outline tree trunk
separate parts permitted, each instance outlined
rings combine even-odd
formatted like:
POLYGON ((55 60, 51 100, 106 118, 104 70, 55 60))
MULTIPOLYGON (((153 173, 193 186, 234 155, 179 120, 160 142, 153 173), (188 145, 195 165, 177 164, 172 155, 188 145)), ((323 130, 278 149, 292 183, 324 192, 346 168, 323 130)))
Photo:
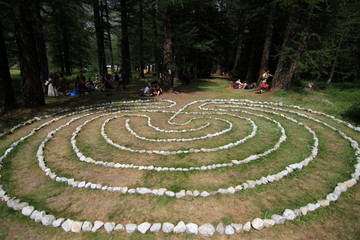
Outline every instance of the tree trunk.
MULTIPOLYGON (((158 48, 157 42, 158 38, 157 22, 156 20, 157 18, 156 9, 153 3, 152 8, 152 12, 151 10, 152 16, 152 25, 154 33, 154 38, 155 36, 156 41, 153 42, 153 53, 155 64, 155 68, 153 69, 159 73, 160 72, 162 71, 160 64, 160 60, 158 48)), ((157 76, 158 78, 159 74, 157 74, 156 78, 157 76)))
POLYGON ((104 77, 107 72, 105 57, 104 44, 104 37, 103 20, 100 15, 99 1, 97 0, 93 0, 94 18, 94 22, 96 34, 97 48, 98 64, 100 79, 104 77))
POLYGON ((260 68, 258 75, 257 85, 260 85, 261 78, 260 77, 262 73, 265 69, 268 69, 269 61, 270 50, 272 42, 273 31, 274 27, 274 22, 277 5, 277 1, 274 1, 271 6, 270 11, 268 17, 268 23, 265 35, 265 39, 262 57, 260 68))
MULTIPOLYGON (((253 34, 253 38, 251 46, 251 51, 249 59, 248 64, 247 74, 245 79, 248 83, 253 82, 253 78, 256 61, 256 51, 258 46, 256 38, 256 34, 253 34)), ((255 81, 256 82, 257 78, 255 81)))
POLYGON ((21 0, 16 2, 13 8, 14 12, 15 20, 16 38, 18 49, 22 83, 22 100, 25 107, 37 107, 45 105, 44 95, 40 78, 40 69, 38 59, 37 45, 35 37, 36 33, 33 26, 37 24, 32 15, 28 13, 39 11, 36 7, 36 1, 29 1, 21 0))
POLYGON ((341 47, 341 46, 344 36, 345 31, 343 29, 341 36, 340 41, 339 41, 335 57, 334 62, 332 66, 332 67, 329 78, 327 81, 328 85, 332 81, 335 69, 338 57, 341 47))
POLYGON ((15 107, 14 106, 16 102, 13 89, 11 76, 10 75, 7 56, 5 42, 3 35, 2 25, 0 21, 0 112, 4 110, 5 111, 13 107, 15 107))
MULTIPOLYGON (((292 80, 298 66, 298 62, 306 48, 306 43, 309 36, 311 23, 311 17, 314 7, 311 7, 307 13, 305 23, 305 25, 302 36, 297 47, 297 49, 293 58, 287 54, 283 51, 280 57, 278 65, 273 81, 272 86, 274 91, 281 89, 289 90, 291 85, 292 80)), ((287 30, 285 39, 282 47, 291 47, 294 40, 293 38, 287 38, 291 35, 295 34, 295 28, 296 24, 300 22, 300 14, 297 13, 290 16, 289 22, 287 30), (290 18, 294 15, 293 19, 290 18)))
POLYGON ((162 83, 162 86, 164 90, 168 90, 172 89, 173 85, 172 78, 172 74, 169 73, 169 70, 173 61, 172 42, 172 31, 171 12, 170 5, 168 5, 165 10, 164 19, 164 25, 165 23, 164 30, 164 35, 165 39, 164 44, 164 60, 163 67, 164 79, 162 83))
POLYGON ((292 63, 291 54, 286 50, 292 47, 292 42, 295 29, 300 17, 300 13, 293 7, 290 14, 284 37, 281 51, 280 55, 275 74, 274 75, 272 83, 272 90, 275 91, 282 89, 287 89, 288 83, 292 81, 289 78, 289 71, 292 63))
POLYGON ((144 50, 143 33, 143 0, 140 0, 139 11, 139 47, 140 71, 139 77, 141 78, 145 78, 144 73, 144 50))
POLYGON ((114 67, 113 52, 112 48, 111 33, 110 29, 109 12, 108 7, 107 0, 104 1, 105 5, 105 11, 107 26, 106 28, 107 32, 109 47, 110 61, 111 69, 111 73, 114 74, 114 67))
POLYGON ((122 38, 121 43, 122 55, 121 53, 122 59, 122 68, 123 72, 122 77, 125 84, 129 84, 132 77, 131 74, 131 64, 130 57, 129 44, 128 27, 127 6, 127 1, 125 0, 121 0, 121 20, 122 38))
POLYGON ((242 49, 243 39, 243 32, 245 24, 244 22, 245 16, 246 15, 242 12, 240 16, 238 27, 238 32, 237 43, 235 59, 234 64, 232 71, 232 73, 239 77, 240 73, 240 62, 242 49))

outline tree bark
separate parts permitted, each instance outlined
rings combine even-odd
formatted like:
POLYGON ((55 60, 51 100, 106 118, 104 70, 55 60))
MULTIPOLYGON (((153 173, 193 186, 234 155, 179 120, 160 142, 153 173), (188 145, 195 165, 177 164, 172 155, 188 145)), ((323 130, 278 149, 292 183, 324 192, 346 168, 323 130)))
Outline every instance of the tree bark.
POLYGON ((245 22, 244 24, 245 18, 245 14, 246 13, 242 12, 239 19, 238 28, 237 44, 236 51, 235 59, 234 64, 232 71, 236 76, 239 76, 240 72, 240 62, 242 49, 243 41, 243 34, 244 28, 245 22))
POLYGON ((164 19, 164 34, 165 39, 164 44, 164 57, 163 70, 164 78, 162 84, 163 89, 165 90, 169 90, 173 88, 172 73, 171 71, 171 75, 168 70, 169 70, 173 61, 172 42, 172 31, 171 12, 170 5, 168 5, 165 10, 164 19))
POLYGON ((94 18, 94 22, 96 34, 97 48, 98 64, 100 79, 104 77, 107 72, 105 57, 104 44, 104 37, 103 20, 100 15, 100 11, 99 2, 98 0, 93 0, 94 18))
POLYGON ((277 7, 277 1, 274 1, 271 5, 270 11, 268 17, 268 23, 265 35, 265 39, 263 51, 262 58, 258 75, 257 85, 260 85, 261 78, 260 77, 262 73, 265 69, 268 69, 270 52, 272 41, 273 32, 275 15, 277 7))
POLYGON ((18 49, 22 83, 22 99, 24 107, 37 107, 45 105, 44 95, 40 78, 40 69, 38 59, 37 45, 35 37, 36 33, 33 26, 36 25, 36 21, 34 21, 33 16, 29 12, 37 12, 35 1, 30 1, 20 0, 15 3, 13 7, 15 19, 16 38, 18 49))
POLYGON ((332 66, 332 67, 329 78, 327 81, 328 85, 332 81, 335 69, 338 57, 341 47, 342 42, 344 37, 345 32, 343 29, 341 36, 340 41, 339 41, 335 57, 334 62, 332 66))
POLYGON ((140 68, 140 72, 139 77, 141 78, 145 78, 144 73, 144 50, 143 33, 143 0, 140 0, 139 11, 139 50, 140 68))
POLYGON ((10 75, 6 50, 5 41, 3 37, 3 31, 1 21, 0 24, 0 111, 5 111, 14 107, 16 102, 12 84, 12 80, 10 75))
POLYGON ((122 77, 125 84, 129 84, 132 77, 131 74, 131 64, 130 57, 129 44, 128 27, 127 6, 127 1, 125 0, 121 0, 121 21, 122 37, 121 41, 122 57, 122 68, 123 72, 122 77))
POLYGON ((114 67, 113 52, 112 47, 111 34, 110 25, 109 16, 109 12, 108 7, 107 0, 104 1, 105 5, 105 13, 107 26, 106 27, 108 39, 109 49, 109 54, 111 69, 111 73, 114 74, 114 67))
MULTIPOLYGON (((304 26, 302 37, 301 37, 294 56, 292 57, 288 54, 283 51, 280 57, 278 65, 273 81, 272 86, 274 92, 281 89, 288 90, 290 89, 291 83, 298 66, 298 62, 306 48, 306 43, 310 33, 311 20, 311 16, 314 8, 312 5, 307 13, 305 21, 305 28, 304 26)), ((283 48, 290 47, 292 46, 292 42, 294 42, 294 38, 287 38, 290 36, 295 34, 295 26, 299 22, 301 18, 300 13, 296 12, 290 16, 290 18, 287 30, 286 38, 284 40, 283 48), (294 15, 293 19, 291 17, 294 15)), ((292 10, 297 11, 295 9, 292 10)))
POLYGON ((256 38, 256 34, 254 32, 253 34, 253 38, 251 46, 251 49, 248 66, 247 73, 245 80, 249 83, 253 81, 253 78, 256 61, 256 51, 258 46, 256 38))
MULTIPOLYGON (((157 45, 158 40, 158 36, 157 21, 156 22, 157 16, 156 11, 157 11, 153 3, 151 12, 152 14, 152 25, 154 33, 155 40, 153 43, 153 53, 155 64, 155 68, 153 69, 159 73, 160 72, 162 71, 160 64, 160 60, 158 48, 158 43, 157 45)), ((159 74, 157 74, 156 78, 157 76, 158 78, 159 74)))

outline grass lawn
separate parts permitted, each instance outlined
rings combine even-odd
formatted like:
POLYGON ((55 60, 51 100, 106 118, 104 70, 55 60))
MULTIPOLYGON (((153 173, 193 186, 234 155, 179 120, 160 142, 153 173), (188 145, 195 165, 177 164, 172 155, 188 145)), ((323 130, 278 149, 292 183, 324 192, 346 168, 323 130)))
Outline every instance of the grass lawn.
MULTIPOLYGON (((18 109, 5 114, 0 121, 0 133, 33 117, 53 114, 65 109, 70 111, 55 116, 64 116, 37 131, 8 154, 2 164, 0 184, 7 193, 55 216, 93 223, 97 220, 124 224, 148 222, 153 223, 169 222, 176 225, 180 221, 201 225, 205 223, 228 225, 232 223, 244 224, 256 218, 268 219, 274 214, 282 214, 285 209, 296 209, 324 198, 336 187, 337 183, 350 179, 357 161, 354 150, 346 139, 328 126, 332 126, 356 141, 360 141, 360 133, 324 115, 305 110, 310 109, 327 114, 348 122, 355 126, 359 125, 357 100, 360 96, 360 86, 335 85, 312 91, 299 87, 287 92, 259 94, 259 89, 248 90, 228 89, 232 82, 225 78, 215 77, 209 79, 202 79, 185 86, 175 82, 174 91, 165 93, 153 100, 167 99, 177 103, 173 106, 164 101, 133 104, 128 101, 140 99, 139 90, 146 84, 144 79, 131 84, 124 90, 115 89, 111 97, 100 91, 83 96, 46 98, 46 106, 38 109, 18 109), (58 176, 109 186, 135 189, 140 187, 155 189, 165 188, 175 193, 183 190, 212 192, 244 184, 247 180, 256 180, 282 171, 290 165, 301 162, 310 156, 316 143, 314 136, 318 139, 318 154, 308 165, 274 182, 239 191, 234 194, 217 194, 206 197, 189 197, 179 198, 146 194, 123 194, 116 192, 73 187, 50 179, 39 167, 36 155, 40 144, 54 130, 54 134, 44 147, 45 164, 58 176), (264 154, 259 159, 243 164, 221 167, 206 171, 192 170, 193 167, 214 166, 243 160, 254 154, 264 154), (67 115, 66 113, 82 110, 81 106, 85 106, 116 101, 117 110, 101 109, 67 115), (155 171, 113 167, 114 164, 188 169, 188 171, 155 171), (110 166, 81 162, 73 149, 71 138, 76 131, 76 147, 85 156, 110 166), (245 99, 258 102, 272 102, 278 105, 247 103, 245 99), (108 144, 101 133, 102 127, 107 138, 116 144, 108 144), (168 154, 158 154, 161 150, 168 154), (267 153, 272 147, 276 150, 267 153)), ((259 231, 242 232, 229 236, 214 233, 213 239, 360 239, 360 186, 356 184, 328 206, 273 227, 259 231)), ((46 227, 7 207, 5 202, 0 201, 0 239, 121 239, 208 239, 201 235, 153 233, 142 234, 138 232, 131 234, 120 232, 107 233, 103 228, 95 233, 66 233, 60 228, 46 227)), ((4 153, 13 142, 30 133, 32 129, 52 119, 51 117, 24 126, 7 135, 0 138, 0 153, 4 153)))

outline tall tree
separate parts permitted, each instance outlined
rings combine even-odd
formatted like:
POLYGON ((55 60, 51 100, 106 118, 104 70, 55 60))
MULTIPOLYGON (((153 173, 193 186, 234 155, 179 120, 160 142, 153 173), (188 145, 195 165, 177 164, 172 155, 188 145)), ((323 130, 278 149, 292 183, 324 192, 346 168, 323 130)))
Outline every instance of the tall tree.
POLYGON ((143 0, 138 0, 140 1, 139 4, 139 50, 140 68, 139 77, 142 78, 144 78, 144 67, 145 69, 144 60, 144 50, 143 25, 143 0))
POLYGON ((95 29, 96 33, 97 50, 98 62, 98 66, 100 78, 101 79, 104 77, 107 72, 105 56, 104 43, 104 35, 103 20, 101 12, 102 12, 102 4, 101 2, 100 4, 98 0, 93 0, 94 20, 95 29))
POLYGON ((0 112, 4 110, 6 111, 14 106, 16 101, 15 98, 12 84, 12 80, 10 75, 7 56, 6 50, 5 41, 3 37, 3 31, 1 21, 0 23, 0 112))
POLYGON ((127 13, 128 9, 127 4, 127 0, 121 0, 120 5, 121 3, 121 10, 120 8, 121 14, 121 23, 122 37, 121 42, 122 70, 122 77, 125 84, 126 84, 130 83, 131 77, 132 79, 131 68, 131 63, 130 56, 129 43, 128 22, 128 18, 127 13))
POLYGON ((172 39, 172 18, 171 20, 172 4, 170 3, 168 4, 167 4, 165 8, 164 19, 164 53, 163 68, 163 72, 164 76, 162 84, 164 90, 169 90, 173 88, 173 83, 172 72, 171 67, 173 63, 172 39))
MULTIPOLYGON (((275 15, 277 7, 277 1, 273 1, 271 4, 270 9, 268 16, 268 22, 265 35, 265 39, 262 56, 260 67, 258 75, 259 76, 261 76, 261 74, 264 70, 269 68, 269 59, 273 33, 275 15)), ((260 83, 261 78, 259 77, 257 83, 258 86, 260 83)))
POLYGON ((37 23, 34 19, 34 13, 40 10, 37 7, 37 1, 32 1, 18 0, 13 3, 13 7, 15 19, 16 38, 21 72, 22 86, 22 100, 25 107, 37 107, 45 105, 44 95, 40 78, 40 68, 38 58, 39 60, 38 53, 39 54, 36 41, 36 32, 34 28, 37 23))
POLYGON ((108 40, 109 48, 109 55, 111 68, 111 72, 113 75, 114 71, 114 65, 113 52, 112 48, 111 33, 111 27, 110 22, 108 5, 107 0, 105 0, 104 3, 105 10, 106 24, 106 28, 108 40))

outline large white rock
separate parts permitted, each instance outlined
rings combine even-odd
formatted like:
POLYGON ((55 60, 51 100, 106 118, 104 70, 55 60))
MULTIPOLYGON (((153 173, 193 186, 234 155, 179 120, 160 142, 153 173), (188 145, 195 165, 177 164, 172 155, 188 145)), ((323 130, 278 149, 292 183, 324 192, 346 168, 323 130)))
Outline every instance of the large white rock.
POLYGON ((146 188, 137 188, 136 191, 137 193, 143 195, 144 194, 148 194, 152 192, 150 189, 146 188))
POLYGON ((181 190, 181 191, 176 193, 176 198, 182 198, 186 196, 186 194, 185 190, 181 190))
POLYGON ((71 229, 72 232, 80 232, 83 224, 83 222, 79 221, 74 221, 74 222, 71 229))
POLYGON ((26 202, 21 202, 19 203, 14 205, 13 208, 15 211, 19 211, 23 209, 23 208, 28 206, 29 204, 26 202))
POLYGON ((115 222, 106 222, 104 225, 104 229, 105 229, 107 233, 109 233, 113 231, 116 225, 115 222))
POLYGON ((225 230, 223 223, 219 223, 216 228, 216 230, 219 234, 223 235, 221 234, 224 234, 225 230))
POLYGON ((174 225, 172 223, 166 222, 162 224, 162 231, 165 233, 169 233, 173 231, 174 227, 174 225))
POLYGON ((264 227, 264 222, 263 220, 259 218, 255 218, 251 223, 252 227, 257 230, 262 230, 264 227))
POLYGON ((53 227, 57 227, 61 226, 61 224, 66 220, 63 218, 58 218, 60 219, 55 219, 57 220, 53 221, 52 225, 53 227))
POLYGON ((123 225, 121 224, 117 224, 115 228, 114 227, 114 231, 124 231, 125 229, 123 225))
POLYGON ((243 229, 243 230, 248 232, 249 231, 251 230, 251 224, 252 223, 248 222, 244 224, 243 229))
POLYGON ((294 220, 297 216, 294 212, 294 211, 290 209, 286 209, 283 214, 283 217, 287 220, 294 220))
POLYGON ((209 237, 213 236, 214 232, 215 234, 215 229, 212 224, 208 223, 206 223, 202 225, 199 228, 199 233, 204 236, 209 237))
POLYGON ((240 224, 231 223, 231 225, 237 233, 240 233, 243 227, 243 226, 244 225, 240 224))
POLYGON ((42 224, 45 226, 53 225, 52 224, 53 222, 56 218, 52 215, 45 215, 41 220, 42 224))
POLYGON ((273 227, 275 225, 275 221, 271 219, 266 219, 262 220, 264 221, 264 227, 269 228, 273 227))
POLYGON ((136 228, 137 230, 137 225, 135 224, 126 224, 125 227, 127 233, 131 233, 135 232, 136 228))
POLYGON ((155 223, 151 226, 150 231, 151 232, 159 232, 161 228, 161 223, 155 223))
POLYGON ((94 225, 90 222, 88 221, 85 221, 82 226, 82 231, 86 232, 90 232, 92 230, 93 226, 94 225))
POLYGON ((148 231, 151 226, 151 224, 147 222, 146 222, 139 224, 137 227, 138 231, 142 233, 143 234, 144 234, 148 231))
POLYGON ((101 228, 104 224, 102 221, 96 221, 95 220, 94 225, 91 231, 94 232, 95 232, 101 228))
POLYGON ((271 219, 274 220, 275 224, 284 224, 285 220, 285 219, 284 217, 280 215, 275 214, 271 216, 271 219))
POLYGON ((225 228, 225 234, 228 235, 233 235, 235 232, 232 226, 231 225, 227 225, 225 228))
POLYGON ((74 221, 70 219, 67 219, 66 221, 61 224, 62 229, 66 232, 69 232, 72 228, 74 221))
POLYGON ((198 234, 198 225, 193 223, 189 223, 187 224, 186 225, 186 233, 191 234, 198 234))
POLYGON ((182 221, 181 221, 174 227, 173 232, 176 233, 181 233, 185 232, 186 228, 186 226, 184 222, 182 221))
POLYGON ((22 214, 25 216, 30 216, 34 210, 34 207, 32 206, 27 206, 28 207, 24 207, 22 210, 22 214))

